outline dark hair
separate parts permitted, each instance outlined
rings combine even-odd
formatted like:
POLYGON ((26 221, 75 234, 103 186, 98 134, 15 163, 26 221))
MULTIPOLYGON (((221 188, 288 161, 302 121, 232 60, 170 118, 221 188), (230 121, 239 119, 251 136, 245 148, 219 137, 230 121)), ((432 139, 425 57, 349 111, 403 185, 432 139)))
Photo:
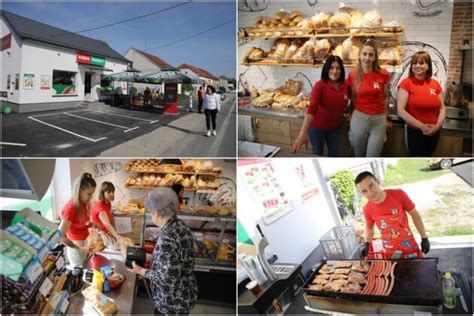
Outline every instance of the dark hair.
POLYGON ((105 198, 105 192, 113 192, 115 191, 115 187, 114 186, 111 182, 105 181, 101 184, 101 188, 99 194, 99 200, 103 202, 104 202, 105 198))
POLYGON ((333 62, 337 62, 339 66, 341 71, 338 79, 337 82, 344 82, 345 78, 345 71, 342 60, 339 56, 334 55, 330 55, 326 60, 326 61, 323 66, 321 74, 321 79, 326 82, 330 80, 329 76, 329 72, 331 68, 333 62))
POLYGON ((179 184, 175 184, 171 186, 171 189, 175 192, 178 197, 179 197, 179 195, 181 191, 184 187, 183 185, 179 184))
POLYGON ((364 172, 359 173, 356 177, 354 181, 355 185, 359 184, 361 182, 366 178, 368 177, 372 177, 375 181, 376 179, 376 178, 372 173, 368 171, 364 171, 364 172))
POLYGON ((211 92, 213 95, 216 91, 215 87, 211 86, 213 85, 209 85, 208 84, 207 89, 211 90, 211 92))
POLYGON ((428 65, 428 69, 426 75, 427 79, 430 79, 433 74, 433 70, 431 57, 430 56, 427 52, 423 51, 419 51, 413 55, 411 59, 409 71, 409 76, 414 78, 414 74, 412 68, 413 64, 422 61, 420 62, 427 63, 428 65))

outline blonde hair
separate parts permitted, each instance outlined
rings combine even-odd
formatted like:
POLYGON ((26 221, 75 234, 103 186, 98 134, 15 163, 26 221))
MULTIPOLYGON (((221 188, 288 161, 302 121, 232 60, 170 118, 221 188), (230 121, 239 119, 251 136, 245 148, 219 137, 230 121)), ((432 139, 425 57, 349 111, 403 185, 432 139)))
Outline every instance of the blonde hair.
MULTIPOLYGON (((83 214, 82 211, 81 190, 92 188, 96 188, 96 183, 91 174, 89 173, 84 173, 74 181, 73 189, 72 194, 72 200, 73 204, 77 210, 79 218, 79 222, 82 223, 83 214)), ((87 216, 89 216, 89 211, 91 207, 90 200, 87 206, 87 216)))
POLYGON ((365 45, 373 48, 374 49, 375 59, 373 63, 373 70, 379 73, 381 68, 379 63, 377 47, 376 42, 373 38, 367 38, 362 44, 359 55, 358 60, 356 71, 356 93, 362 80, 362 76, 363 72, 360 60, 360 55, 365 45))

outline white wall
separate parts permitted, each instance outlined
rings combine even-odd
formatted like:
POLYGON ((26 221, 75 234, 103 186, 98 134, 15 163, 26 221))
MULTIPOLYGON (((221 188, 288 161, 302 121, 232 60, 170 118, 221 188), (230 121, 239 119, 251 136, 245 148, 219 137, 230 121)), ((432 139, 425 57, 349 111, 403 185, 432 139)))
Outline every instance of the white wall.
POLYGON ((62 208, 69 199, 71 199, 72 185, 70 170, 70 160, 66 158, 57 158, 52 183, 52 198, 53 216, 55 219, 59 219, 60 212, 62 208))
MULTIPOLYGON (((426 50, 432 57, 437 78, 441 81, 443 88, 447 80, 447 64, 449 60, 449 52, 452 16, 452 0, 448 3, 441 1, 437 4, 431 5, 429 10, 418 5, 419 1, 404 0, 400 1, 383 0, 365 1, 343 1, 345 5, 366 12, 370 10, 377 10, 385 23, 396 19, 405 26, 405 34, 399 38, 406 55, 403 59, 403 65, 407 64, 414 53, 420 50, 426 50), (429 15, 437 12, 441 11, 438 15, 431 17, 417 17, 421 15, 429 15)), ((238 46, 238 70, 240 74, 245 72, 241 82, 247 81, 250 87, 254 86, 260 89, 275 88, 283 84, 286 79, 294 78, 297 72, 301 72, 307 76, 313 84, 321 77, 321 68, 299 67, 259 67, 253 66, 249 67, 241 65, 243 58, 248 50, 254 46, 268 51, 274 40, 257 39, 238 46)), ((281 9, 290 12, 296 10, 300 11, 306 16, 311 16, 318 11, 333 12, 337 10, 340 2, 328 0, 310 1, 300 1, 290 2, 277 1, 261 3, 257 6, 252 5, 252 11, 243 3, 239 3, 239 10, 238 27, 244 27, 253 25, 257 16, 272 16, 281 9)), ((396 87, 399 82, 408 75, 408 70, 392 75, 392 95, 396 95, 396 87)), ((303 79, 305 92, 310 93, 308 81, 303 79)), ((346 69, 346 77, 351 69, 346 69)))
POLYGON ((320 238, 336 224, 322 189, 324 179, 319 179, 313 165, 313 161, 309 159, 294 159, 271 159, 275 175, 293 208, 292 211, 268 225, 264 224, 260 217, 260 211, 250 189, 242 175, 238 171, 238 188, 237 197, 238 217, 252 241, 256 244, 260 238, 255 224, 259 224, 263 233, 269 242, 271 251, 278 256, 278 262, 285 263, 300 263, 317 247, 320 238), (315 179, 319 190, 318 195, 303 205, 301 202, 301 195, 304 191, 302 190, 294 168, 299 163, 303 164, 308 177, 315 179))
MULTIPOLYGON (((20 85, 21 92, 20 103, 66 102, 69 101, 80 101, 84 100, 84 92, 85 70, 76 62, 77 51, 52 45, 38 43, 30 41, 25 41, 22 50, 22 55, 21 80, 24 73, 35 74, 35 86, 34 90, 24 90, 21 81, 20 85), (52 80, 53 70, 59 70, 76 72, 76 92, 77 96, 54 96, 54 91, 52 88, 52 80), (51 76, 51 88, 48 90, 41 90, 40 84, 41 75, 47 75, 51 76)), ((123 71, 128 67, 125 62, 110 59, 106 57, 106 61, 105 68, 111 68, 114 73, 123 71)), ((100 89, 100 76, 97 74, 92 77, 92 83, 91 91, 97 100, 97 89, 100 89)))
POLYGON ((143 74, 149 74, 161 71, 160 67, 158 66, 140 53, 138 52, 134 49, 129 49, 125 55, 125 57, 133 62, 133 68, 142 71, 143 74))
MULTIPOLYGON (((6 99, 2 98, 2 100, 7 100, 11 102, 18 103, 20 96, 20 90, 16 90, 14 89, 16 73, 21 75, 21 60, 22 55, 21 44, 21 39, 13 33, 9 25, 3 18, 3 16, 0 16, 1 30, 1 37, 3 37, 9 33, 12 32, 12 39, 10 48, 2 51, 1 54, 2 61, 1 62, 1 72, 0 81, 1 91, 7 91, 7 76, 10 75, 11 77, 11 84, 14 87, 8 91, 8 98, 6 99)), ((20 79, 19 89, 23 88, 22 87, 21 76, 20 79)))

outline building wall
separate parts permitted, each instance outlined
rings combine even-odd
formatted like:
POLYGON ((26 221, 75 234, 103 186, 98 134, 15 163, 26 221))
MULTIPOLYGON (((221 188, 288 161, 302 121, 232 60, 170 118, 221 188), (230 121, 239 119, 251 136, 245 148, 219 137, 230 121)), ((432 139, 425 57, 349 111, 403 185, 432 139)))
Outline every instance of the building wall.
POLYGON ((453 81, 459 83, 461 79, 461 73, 462 53, 459 48, 464 45, 464 40, 468 40, 472 48, 473 42, 473 35, 472 31, 473 27, 472 20, 472 1, 466 1, 454 0, 453 14, 450 46, 448 80, 449 83, 453 81))
MULTIPOLYGON (((23 104, 36 103, 47 103, 79 101, 84 101, 84 90, 85 72, 84 68, 80 67, 76 60, 77 51, 70 49, 29 41, 25 41, 23 48, 23 55, 21 73, 35 74, 35 88, 32 90, 22 90, 19 103, 23 104), (59 70, 76 72, 76 96, 55 96, 52 87, 53 70, 59 70), (47 90, 41 90, 40 85, 40 79, 42 75, 48 75, 51 79, 51 87, 47 90)), ((121 61, 106 59, 105 68, 111 68, 114 73, 122 71, 127 68, 127 64, 121 61)), ((92 78, 92 85, 91 92, 97 100, 98 97, 98 89, 100 89, 100 75, 94 75, 92 78)), ((100 74, 99 70, 94 72, 100 74)))
MULTIPOLYGON (((19 103, 21 84, 21 76, 20 79, 19 86, 19 90, 15 90, 14 86, 16 74, 21 75, 21 70, 22 52, 21 48, 22 42, 20 38, 14 34, 12 34, 12 38, 11 47, 1 52, 1 56, 2 60, 1 65, 2 66, 0 79, 1 83, 0 82, 1 91, 7 91, 7 78, 10 74, 12 88, 8 90, 8 98, 0 98, 0 100, 7 100, 10 102, 19 103)), ((11 33, 11 29, 9 25, 3 18, 3 16, 0 17, 1 29, 1 38, 10 33, 11 33)))
POLYGON ((161 71, 161 68, 144 56, 135 50, 133 49, 129 49, 125 55, 125 57, 133 62, 133 68, 140 70, 144 74, 149 74, 161 71))
MULTIPOLYGON (((421 0, 411 0, 393 1, 389 0, 367 1, 361 1, 350 0, 344 2, 346 6, 366 12, 372 10, 377 10, 385 23, 396 19, 405 26, 404 35, 399 38, 405 53, 402 69, 392 75, 391 94, 396 95, 397 84, 409 74, 406 66, 410 61, 411 55, 420 50, 425 50, 431 55, 434 64, 435 76, 439 79, 444 87, 447 80, 447 66, 450 54, 450 45, 452 14, 453 12, 452 3, 441 1, 427 6, 423 4, 421 0)), ((253 66, 249 67, 241 65, 242 60, 248 50, 254 46, 269 51, 274 40, 267 40, 259 39, 238 44, 238 54, 239 73, 243 74, 238 89, 242 89, 242 85, 246 80, 250 87, 254 86, 258 89, 275 88, 283 84, 286 79, 295 78, 302 79, 305 85, 303 92, 310 93, 310 83, 314 84, 321 77, 321 68, 297 67, 259 67, 253 66)), ((283 9, 289 12, 296 10, 303 12, 305 16, 311 16, 318 12, 335 12, 338 8, 340 3, 328 0, 321 0, 317 1, 271 2, 258 2, 258 5, 251 5, 247 6, 245 2, 239 2, 239 27, 252 26, 258 16, 273 16, 278 10, 283 9)), ((346 75, 353 69, 346 69, 346 75)))

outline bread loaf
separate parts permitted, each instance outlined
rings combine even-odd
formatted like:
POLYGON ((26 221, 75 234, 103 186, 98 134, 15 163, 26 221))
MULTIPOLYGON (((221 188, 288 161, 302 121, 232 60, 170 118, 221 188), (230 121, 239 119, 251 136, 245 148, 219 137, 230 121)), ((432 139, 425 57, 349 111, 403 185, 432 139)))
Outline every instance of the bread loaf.
POLYGON ((328 14, 321 12, 311 17, 311 21, 316 33, 326 33, 328 32, 330 16, 328 14))
POLYGON ((332 16, 329 20, 329 24, 330 32, 333 33, 348 33, 349 31, 350 23, 351 19, 349 14, 340 12, 332 16))
POLYGON ((379 32, 383 29, 381 28, 382 24, 382 19, 379 14, 376 10, 366 12, 363 17, 361 24, 362 28, 362 32, 369 33, 379 32))

